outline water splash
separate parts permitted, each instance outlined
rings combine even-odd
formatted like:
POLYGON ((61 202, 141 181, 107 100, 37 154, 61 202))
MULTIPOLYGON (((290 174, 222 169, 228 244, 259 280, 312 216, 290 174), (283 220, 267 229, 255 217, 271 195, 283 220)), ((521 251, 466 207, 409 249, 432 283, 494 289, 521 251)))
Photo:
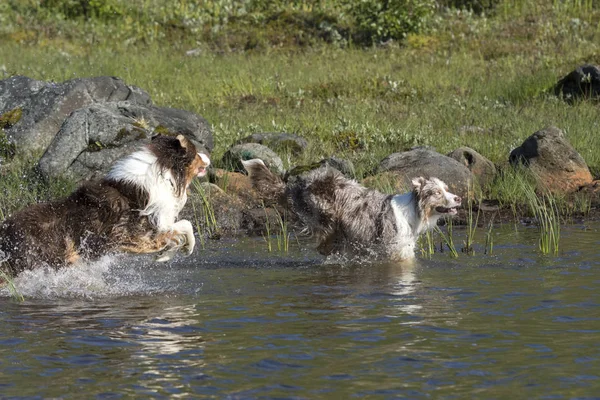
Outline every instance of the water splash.
MULTIPOLYGON (((82 264, 75 267, 57 270, 50 268, 39 268, 32 271, 25 271, 17 276, 13 281, 17 291, 26 298, 90 298, 152 294, 161 290, 155 283, 151 283, 143 276, 141 267, 145 266, 144 260, 136 260, 132 262, 131 258, 115 256, 106 256, 97 261, 82 264)), ((8 288, 1 288, 0 297, 11 297, 8 288)))

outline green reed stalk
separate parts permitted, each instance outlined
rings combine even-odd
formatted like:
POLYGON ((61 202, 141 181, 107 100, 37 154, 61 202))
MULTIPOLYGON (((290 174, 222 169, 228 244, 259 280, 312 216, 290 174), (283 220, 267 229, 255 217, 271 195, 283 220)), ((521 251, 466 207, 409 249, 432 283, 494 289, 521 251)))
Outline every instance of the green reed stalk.
POLYGON ((200 241, 201 247, 204 251, 205 247, 205 240, 203 231, 200 222, 196 208, 195 202, 193 201, 191 202, 194 216, 194 223, 196 227, 200 241))
POLYGON ((277 215, 277 221, 280 227, 280 233, 277 234, 277 245, 279 251, 283 251, 287 253, 289 250, 289 244, 290 234, 288 230, 287 222, 285 220, 277 210, 275 210, 277 215))
POLYGON ((435 247, 433 237, 433 231, 427 231, 422 235, 421 235, 419 239, 420 245, 420 249, 421 255, 425 258, 431 259, 435 251, 435 247))
POLYGON ((194 215, 197 222, 197 227, 200 237, 200 232, 206 233, 208 237, 212 237, 218 235, 218 225, 215 214, 214 209, 210 201, 209 197, 204 189, 200 184, 195 182, 194 185, 199 195, 201 200, 202 210, 202 217, 198 219, 194 202, 192 202, 193 205, 194 215), (198 223, 201 221, 203 223, 198 223), (198 228, 202 227, 202 229, 198 228))
POLYGON ((464 245, 461 251, 469 255, 475 255, 473 244, 474 244, 474 239, 477 228, 479 218, 480 214, 480 209, 481 201, 479 202, 479 206, 476 214, 474 218, 473 202, 470 198, 468 201, 467 218, 467 230, 466 241, 463 242, 464 245))
POLYGON ((272 252, 272 243, 270 226, 270 222, 266 206, 265 208, 264 202, 260 201, 263 209, 265 213, 266 221, 265 227, 266 231, 266 235, 267 236, 263 235, 263 239, 264 239, 267 245, 268 252, 272 252))
POLYGON ((5 273, 4 271, 0 270, 0 282, 4 280, 4 284, 0 284, 0 287, 4 285, 6 285, 12 298, 20 302, 24 301, 24 296, 19 292, 10 276, 5 273))
POLYGON ((493 226, 493 218, 488 225, 485 236, 486 238, 484 254, 489 255, 493 255, 493 238, 492 234, 493 226))
POLYGON ((450 252, 450 256, 453 258, 458 258, 458 253, 454 244, 453 239, 453 230, 452 219, 448 219, 447 230, 447 234, 445 234, 437 225, 434 229, 440 236, 443 242, 448 248, 450 252))
POLYGON ((558 255, 560 236, 560 211, 556 200, 553 195, 547 193, 540 197, 538 197, 533 189, 529 189, 527 193, 528 204, 531 209, 538 224, 539 239, 538 240, 538 247, 542 254, 550 254, 551 252, 558 255))

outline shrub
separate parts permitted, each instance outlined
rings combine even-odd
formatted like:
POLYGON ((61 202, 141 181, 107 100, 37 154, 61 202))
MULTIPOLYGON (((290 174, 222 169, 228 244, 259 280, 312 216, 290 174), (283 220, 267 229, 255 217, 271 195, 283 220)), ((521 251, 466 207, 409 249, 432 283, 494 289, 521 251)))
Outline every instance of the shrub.
POLYGON ((68 18, 77 18, 81 17, 88 19, 93 17, 101 19, 113 19, 118 17, 124 15, 125 11, 123 8, 124 4, 118 0, 46 0, 41 2, 41 6, 51 11, 57 12, 68 18))
POLYGON ((439 5, 443 7, 453 8, 466 10, 470 10, 477 14, 488 14, 494 11, 496 7, 500 2, 500 0, 439 0, 439 5))
POLYGON ((422 32, 428 20, 433 14, 435 10, 435 2, 431 0, 389 0, 385 1, 371 0, 349 0, 348 5, 350 14, 353 20, 354 39, 361 44, 368 44, 384 42, 390 39, 399 40, 404 39, 407 34, 422 32))

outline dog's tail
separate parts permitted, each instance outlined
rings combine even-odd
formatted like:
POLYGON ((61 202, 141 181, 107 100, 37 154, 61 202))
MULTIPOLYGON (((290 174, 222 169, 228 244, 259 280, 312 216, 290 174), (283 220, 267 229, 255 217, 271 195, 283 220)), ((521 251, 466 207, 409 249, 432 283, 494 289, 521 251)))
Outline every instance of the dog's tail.
POLYGON ((286 200, 285 192, 286 190, 286 185, 282 178, 270 171, 261 159, 252 159, 246 161, 242 160, 242 164, 246 170, 251 181, 252 185, 259 195, 262 200, 268 203, 275 203, 284 204, 286 200))

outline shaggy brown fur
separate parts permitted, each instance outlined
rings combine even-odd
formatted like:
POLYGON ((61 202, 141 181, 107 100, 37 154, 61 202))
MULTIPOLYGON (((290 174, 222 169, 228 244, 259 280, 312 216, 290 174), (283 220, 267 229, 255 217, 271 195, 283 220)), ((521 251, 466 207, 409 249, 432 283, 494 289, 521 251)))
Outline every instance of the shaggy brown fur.
MULTIPOLYGON (((146 209, 149 198, 148 188, 130 181, 110 178, 110 174, 102 180, 86 182, 68 197, 54 202, 31 205, 9 217, 0 226, 0 260, 4 271, 13 276, 24 270, 44 266, 58 268, 74 264, 81 260, 92 260, 111 252, 151 253, 178 248, 185 244, 193 247, 193 243, 186 243, 187 239, 180 231, 157 226, 148 215, 141 211, 146 209)), ((147 147, 149 160, 154 161, 160 174, 155 180, 164 180, 163 174, 170 173, 173 196, 182 206, 185 201, 185 191, 193 178, 204 171, 208 165, 190 141, 180 135, 176 137, 156 136, 147 147)))

